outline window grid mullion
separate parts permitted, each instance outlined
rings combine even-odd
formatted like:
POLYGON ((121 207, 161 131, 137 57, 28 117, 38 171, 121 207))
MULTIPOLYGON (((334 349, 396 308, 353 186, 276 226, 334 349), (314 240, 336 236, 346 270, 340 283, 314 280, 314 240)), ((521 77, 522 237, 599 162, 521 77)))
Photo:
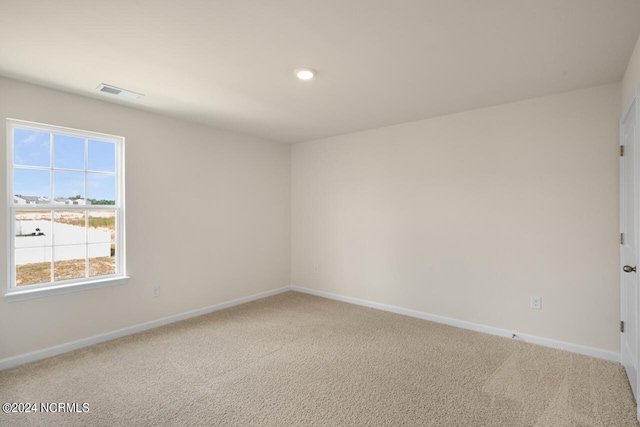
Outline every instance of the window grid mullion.
POLYGON ((50 263, 51 275, 51 282, 53 283, 55 280, 55 237, 56 233, 55 232, 54 212, 53 209, 50 213, 50 218, 52 226, 52 229, 51 234, 52 232, 51 241, 52 241, 51 248, 51 259, 50 263))
POLYGON ((54 138, 53 133, 49 133, 50 139, 50 146, 49 144, 50 152, 50 166, 49 164, 50 172, 50 192, 49 199, 50 201, 55 200, 54 195, 54 175, 53 171, 54 159, 54 138))
POLYGON ((85 138, 84 141, 84 194, 85 206, 88 199, 87 186, 87 181, 88 159, 88 138, 85 138))
MULTIPOLYGON (((85 274, 85 278, 89 278, 89 249, 88 245, 89 239, 89 210, 85 210, 85 274)), ((88 195, 87 175, 88 163, 88 138, 84 138, 84 194, 85 206, 87 205, 88 195)))
MULTIPOLYGON (((54 179, 54 153, 55 149, 54 144, 54 134, 49 132, 50 142, 49 146, 50 150, 50 190, 49 201, 52 202, 55 200, 54 189, 55 184, 54 179)), ((55 241, 56 237, 55 228, 55 217, 54 212, 52 209, 50 212, 51 232, 52 236, 51 237, 52 244, 51 251, 51 262, 50 266, 51 272, 51 276, 50 281, 53 283, 55 280, 55 241)))
POLYGON ((84 212, 83 210, 85 217, 85 277, 89 277, 89 256, 88 252, 89 252, 88 246, 89 238, 88 234, 89 234, 88 230, 89 224, 89 211, 85 210, 84 212))

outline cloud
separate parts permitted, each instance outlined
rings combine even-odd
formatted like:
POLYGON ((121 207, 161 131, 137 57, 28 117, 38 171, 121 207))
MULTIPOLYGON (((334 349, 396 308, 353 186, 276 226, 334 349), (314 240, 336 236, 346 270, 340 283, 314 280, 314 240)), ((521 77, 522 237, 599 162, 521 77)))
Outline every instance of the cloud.
POLYGON ((30 144, 36 141, 37 139, 37 134, 33 133, 31 133, 22 139, 18 141, 18 144, 22 145, 23 144, 30 144))

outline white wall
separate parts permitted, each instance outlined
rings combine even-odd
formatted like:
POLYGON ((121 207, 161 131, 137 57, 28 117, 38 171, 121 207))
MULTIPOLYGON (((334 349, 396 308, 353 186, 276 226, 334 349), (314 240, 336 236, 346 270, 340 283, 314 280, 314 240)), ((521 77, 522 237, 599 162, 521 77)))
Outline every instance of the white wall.
POLYGON ((84 260, 86 256, 90 258, 103 257, 109 257, 111 253, 111 232, 91 227, 87 229, 84 227, 61 223, 53 223, 47 220, 29 220, 25 221, 15 221, 15 234, 28 234, 15 240, 16 251, 14 261, 17 266, 34 263, 51 262, 53 258, 53 253, 50 247, 52 243, 52 236, 56 234, 56 242, 60 245, 69 245, 57 247, 55 253, 55 261, 74 260, 84 260), (45 235, 39 235, 27 236, 31 233, 34 233, 37 228, 45 235), (80 245, 76 243, 85 241, 93 242, 89 245, 80 245))
MULTIPOLYGON (((133 109, 6 79, 0 78, 0 136, 5 139, 5 118, 19 119, 126 136, 126 180, 127 258, 130 281, 126 285, 9 303, 0 296, 0 359, 83 338, 288 285, 290 268, 290 150, 287 146, 167 118, 133 109), (185 232, 184 223, 199 225, 200 231, 185 232), (161 297, 151 298, 151 288, 160 285, 161 297), (195 200, 191 205, 177 205, 186 200, 195 200)), ((6 228, 0 227, 0 281, 6 290, 6 228)), ((6 178, 4 165, 0 176, 0 224, 6 224, 6 178)), ((0 165, 6 164, 6 152, 2 143, 0 165)))
POLYGON ((606 350, 619 350, 618 116, 620 109, 620 83, 610 85, 294 145, 292 151, 292 285, 383 303, 606 350), (542 295, 543 310, 537 312, 529 308, 531 295, 542 295))
MULTIPOLYGON (((0 359, 292 284, 618 352, 619 293, 618 256, 618 119, 621 93, 631 80, 640 81, 638 46, 622 86, 616 84, 300 144, 288 146, 208 128, 120 106, 0 78, 0 134, 5 138, 4 119, 9 117, 126 136, 128 270, 132 277, 127 285, 10 303, 0 298, 0 359), (210 238, 184 232, 184 222, 201 224, 210 238), (543 296, 543 311, 529 310, 529 296, 543 296), (171 201, 200 200, 192 207, 173 206, 171 201), (151 287, 161 285, 161 297, 151 298, 151 287)), ((0 174, 0 223, 6 223, 6 184, 4 173, 0 174)), ((6 244, 0 244, 0 279, 6 278, 6 244)), ((6 227, 0 227, 0 242, 6 242, 6 227)), ((1 149, 0 164, 6 164, 5 149, 1 149)))
POLYGON ((640 37, 639 37, 634 50, 628 64, 622 83, 622 108, 625 108, 632 94, 633 88, 640 83, 640 37))

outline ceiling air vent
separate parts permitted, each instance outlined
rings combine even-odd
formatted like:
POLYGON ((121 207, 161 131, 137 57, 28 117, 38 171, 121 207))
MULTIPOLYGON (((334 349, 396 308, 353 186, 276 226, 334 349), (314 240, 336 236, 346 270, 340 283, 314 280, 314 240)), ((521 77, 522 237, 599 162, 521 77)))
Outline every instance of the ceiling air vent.
POLYGON ((102 83, 95 89, 101 92, 113 95, 119 97, 134 100, 141 99, 144 95, 139 93, 134 92, 124 89, 120 88, 110 85, 102 83))

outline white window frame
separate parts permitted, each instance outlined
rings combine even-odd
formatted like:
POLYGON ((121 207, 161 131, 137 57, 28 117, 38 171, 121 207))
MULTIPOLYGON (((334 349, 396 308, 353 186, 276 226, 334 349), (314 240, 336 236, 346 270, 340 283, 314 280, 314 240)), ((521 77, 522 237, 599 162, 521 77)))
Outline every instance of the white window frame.
MULTIPOLYGON (((124 137, 14 119, 7 119, 6 123, 7 133, 6 143, 7 147, 7 197, 6 201, 7 223, 7 248, 8 252, 7 267, 7 291, 4 296, 7 301, 14 301, 41 297, 102 287, 120 285, 126 283, 129 278, 126 274, 125 214, 124 205, 125 200, 124 171, 124 137), (53 134, 77 137, 88 139, 111 142, 115 144, 115 158, 116 194, 115 205, 61 205, 53 203, 29 205, 15 204, 13 196, 14 188, 13 182, 14 170, 14 145, 13 136, 15 128, 51 133, 53 140, 53 134), (116 229, 115 244, 116 270, 115 274, 64 280, 35 284, 16 286, 15 245, 15 211, 20 210, 39 210, 64 211, 77 210, 88 211, 105 209, 116 210, 116 229)), ((54 201, 53 189, 51 189, 50 201, 54 201)), ((86 157, 85 159, 85 183, 87 170, 86 157)), ((54 147, 52 142, 50 149, 53 154, 54 147)), ((52 161, 49 168, 54 170, 52 161)))

